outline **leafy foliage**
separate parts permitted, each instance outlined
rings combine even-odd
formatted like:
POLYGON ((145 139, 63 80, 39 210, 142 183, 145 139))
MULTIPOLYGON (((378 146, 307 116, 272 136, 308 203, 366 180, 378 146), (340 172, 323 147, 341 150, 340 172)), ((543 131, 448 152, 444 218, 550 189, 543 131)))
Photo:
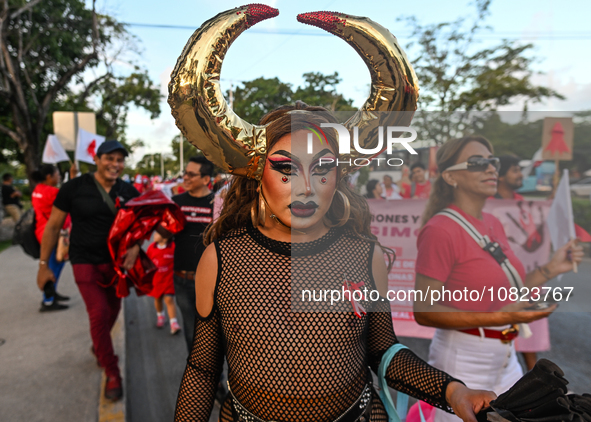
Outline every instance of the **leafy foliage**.
POLYGON ((146 72, 136 66, 130 75, 116 75, 111 64, 118 60, 130 62, 124 54, 135 50, 133 39, 122 24, 107 15, 95 15, 93 11, 86 8, 83 0, 5 0, 0 5, 0 117, 0 161, 24 161, 29 176, 39 163, 41 148, 48 133, 53 132, 49 117, 52 111, 95 111, 99 114, 97 123, 99 134, 103 128, 108 137, 124 137, 127 113, 131 104, 144 108, 154 117, 159 114, 159 93, 147 76, 146 72), (85 84, 84 76, 87 69, 104 70, 104 74, 85 84), (81 84, 84 90, 78 89, 81 84))
MULTIPOLYGON (((280 105, 289 104, 292 100, 293 93, 290 84, 281 82, 278 78, 265 78, 261 77, 251 81, 243 82, 242 85, 236 88, 234 95, 233 107, 234 111, 244 119, 254 124, 258 123, 259 121, 266 113, 280 105)), ((230 97, 228 91, 226 98, 230 97)))
POLYGON ((408 44, 408 49, 412 53, 413 65, 420 84, 419 110, 413 124, 421 127, 428 138, 440 143, 452 137, 460 136, 464 133, 473 131, 470 111, 495 111, 500 106, 511 104, 517 100, 522 100, 526 111, 529 103, 538 102, 550 97, 563 98, 559 93, 548 88, 534 85, 531 80, 534 72, 530 69, 535 59, 528 55, 533 46, 529 44, 522 45, 514 41, 504 40, 499 44, 489 48, 479 49, 475 38, 486 28, 483 23, 489 12, 490 0, 477 0, 474 21, 470 23, 467 18, 461 18, 455 21, 428 25, 421 25, 415 17, 405 18, 412 31, 411 38, 417 40, 408 44))
MULTIPOLYGON (((304 85, 294 91, 291 84, 282 82, 277 78, 258 78, 252 81, 243 82, 241 86, 237 87, 233 94, 234 98, 233 107, 234 111, 244 119, 252 123, 258 123, 265 114, 280 106, 293 103, 298 99, 310 105, 321 106, 334 111, 349 110, 355 109, 352 105, 353 100, 345 98, 335 90, 341 80, 338 76, 338 72, 328 75, 317 72, 303 74, 304 85)), ((226 91, 226 98, 230 98, 230 92, 226 91)))
POLYGON ((346 99, 336 91, 336 86, 342 81, 338 76, 338 72, 328 75, 324 75, 319 72, 311 72, 303 74, 305 83, 303 87, 298 87, 293 96, 293 100, 300 100, 310 105, 317 106, 321 106, 332 111, 340 111, 355 110, 356 108, 352 106, 353 99, 346 99))

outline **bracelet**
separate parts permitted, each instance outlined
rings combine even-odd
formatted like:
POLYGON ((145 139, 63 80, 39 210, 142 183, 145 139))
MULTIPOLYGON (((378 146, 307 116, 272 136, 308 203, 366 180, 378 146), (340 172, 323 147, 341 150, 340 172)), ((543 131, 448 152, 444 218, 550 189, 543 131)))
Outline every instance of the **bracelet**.
POLYGON ((548 268, 544 266, 536 268, 540 271, 540 273, 547 279, 545 280, 550 280, 552 277, 550 271, 547 269, 548 268))
POLYGON ((48 265, 48 262, 43 260, 40 260, 39 263, 40 267, 42 265, 48 265))

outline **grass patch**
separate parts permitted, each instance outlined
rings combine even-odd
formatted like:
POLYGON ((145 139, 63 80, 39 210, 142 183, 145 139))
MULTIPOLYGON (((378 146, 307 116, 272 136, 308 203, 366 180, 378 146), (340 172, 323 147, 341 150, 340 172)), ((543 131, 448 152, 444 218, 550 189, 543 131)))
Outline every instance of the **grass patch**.
POLYGON ((10 240, 1 241, 0 244, 0 252, 4 251, 6 249, 12 245, 12 240, 8 239, 10 240))

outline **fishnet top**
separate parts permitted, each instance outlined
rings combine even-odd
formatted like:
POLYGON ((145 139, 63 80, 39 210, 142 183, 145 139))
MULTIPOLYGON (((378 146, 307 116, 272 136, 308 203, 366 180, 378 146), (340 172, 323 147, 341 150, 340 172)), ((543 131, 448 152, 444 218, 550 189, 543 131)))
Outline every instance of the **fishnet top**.
MULTIPOLYGON (((299 280, 305 279, 306 288, 329 285, 340 290, 344 278, 363 282, 368 289, 376 289, 371 269, 374 245, 343 229, 332 229, 324 236, 314 242, 295 244, 273 241, 251 225, 235 231, 215 243, 218 259, 218 275, 211 314, 205 318, 197 317, 194 342, 183 378, 177 402, 175 421, 208 421, 212 407, 225 354, 228 364, 228 378, 231 391, 240 403, 253 414, 264 420, 293 421, 333 421, 355 402, 371 378, 368 366, 376 373, 384 352, 396 342, 388 301, 362 303, 368 312, 361 319, 354 315, 351 302, 342 302, 329 312, 315 312, 317 304, 291 304, 296 300, 299 280)), ((446 387, 454 378, 430 366, 409 350, 401 350, 392 360, 387 371, 388 386, 451 412, 445 398, 446 387)), ((374 394, 371 421, 387 421, 387 415, 378 397, 374 394)), ((220 421, 233 421, 230 402, 226 400, 220 413, 220 421)))

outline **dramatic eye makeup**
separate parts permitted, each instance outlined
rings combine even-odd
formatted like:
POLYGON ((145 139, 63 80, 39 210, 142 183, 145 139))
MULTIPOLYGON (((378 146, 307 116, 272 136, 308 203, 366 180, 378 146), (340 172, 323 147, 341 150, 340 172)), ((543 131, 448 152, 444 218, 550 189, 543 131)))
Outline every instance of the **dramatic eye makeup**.
POLYGON ((315 155, 312 160, 311 171, 312 175, 322 176, 327 174, 336 167, 336 160, 332 152, 328 149, 324 149, 315 155), (324 162, 321 162, 320 158, 324 159, 324 162), (328 160, 333 160, 329 163, 328 160))
POLYGON ((297 170, 297 166, 294 165, 291 159, 268 159, 270 164, 270 168, 280 173, 288 175, 294 175, 297 170))
MULTIPOLYGON (((285 175, 296 176, 303 170, 302 165, 298 158, 288 152, 283 150, 279 150, 274 153, 268 159, 269 164, 271 169, 285 175)), ((310 166, 310 173, 314 176, 323 176, 327 174, 336 167, 336 159, 333 154, 329 149, 324 149, 312 158, 312 163, 310 166), (321 157, 324 161, 321 162, 321 157)))

